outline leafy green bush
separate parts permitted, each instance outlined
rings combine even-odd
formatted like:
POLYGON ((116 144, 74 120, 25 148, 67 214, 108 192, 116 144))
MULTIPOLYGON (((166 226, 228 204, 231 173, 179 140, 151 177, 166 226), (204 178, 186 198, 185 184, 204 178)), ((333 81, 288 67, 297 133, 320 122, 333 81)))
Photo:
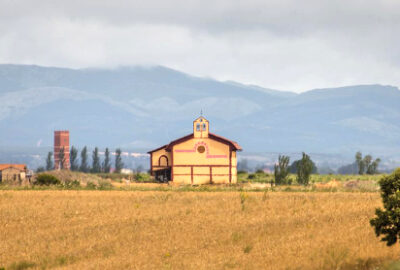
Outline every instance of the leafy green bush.
POLYGON ((379 182, 381 190, 381 195, 384 207, 384 210, 380 209, 376 209, 376 217, 370 220, 370 224, 374 227, 376 235, 379 237, 381 234, 386 236, 382 237, 382 241, 386 241, 388 246, 395 244, 400 236, 400 168, 399 168, 390 175, 383 177, 379 182))
POLYGON ((146 182, 150 181, 150 175, 146 173, 136 173, 135 176, 135 181, 140 182, 146 182))
POLYGON ((43 173, 44 174, 39 174, 36 179, 35 185, 48 185, 46 186, 52 185, 56 185, 60 184, 60 180, 56 177, 52 175, 43 173))

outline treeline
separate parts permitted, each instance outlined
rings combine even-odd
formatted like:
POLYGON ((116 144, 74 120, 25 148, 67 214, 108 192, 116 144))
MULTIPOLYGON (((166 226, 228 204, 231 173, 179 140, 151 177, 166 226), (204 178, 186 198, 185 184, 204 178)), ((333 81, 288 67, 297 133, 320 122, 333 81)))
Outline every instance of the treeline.
MULTIPOLYGON (((78 171, 88 173, 109 173, 111 170, 111 166, 112 162, 111 158, 109 148, 106 148, 104 154, 104 158, 105 159, 101 160, 98 147, 95 147, 92 153, 92 162, 90 167, 88 156, 88 150, 86 146, 80 151, 80 155, 78 149, 72 146, 70 150, 70 170, 74 171, 78 171), (79 161, 78 156, 80 156, 80 160, 79 161)), ((120 148, 115 150, 114 169, 114 173, 120 173, 124 165, 122 161, 122 152, 120 148)), ((53 159, 53 152, 48 152, 46 160, 46 167, 39 167, 37 171, 49 171, 54 169, 55 165, 53 159)), ((64 151, 64 147, 57 153, 59 162, 58 166, 61 170, 67 167, 64 151)))
POLYGON ((308 185, 310 178, 311 174, 318 172, 314 162, 311 160, 310 156, 303 152, 302 154, 302 158, 293 162, 289 167, 290 158, 289 156, 279 155, 278 159, 278 163, 274 167, 274 171, 275 185, 284 185, 291 184, 289 177, 289 173, 297 173, 297 183, 304 185, 308 185))
POLYGON ((375 161, 371 155, 366 155, 364 158, 361 152, 357 152, 355 156, 355 160, 353 163, 343 166, 338 169, 338 173, 341 174, 357 174, 362 175, 366 174, 373 175, 379 173, 378 168, 381 161, 381 159, 376 157, 375 161))
MULTIPOLYGON (((277 162, 274 166, 274 181, 275 185, 288 185, 292 184, 292 178, 289 177, 289 174, 296 174, 297 176, 296 180, 298 184, 305 185, 309 184, 311 174, 319 173, 315 164, 311 159, 310 156, 303 152, 302 154, 302 158, 294 161, 290 164, 290 157, 285 155, 279 155, 277 162)), ((339 174, 361 174, 359 175, 367 174, 371 175, 379 173, 378 168, 381 161, 379 158, 373 159, 372 155, 366 155, 364 158, 361 152, 356 152, 354 163, 344 166, 338 170, 339 174), (346 171, 342 170, 346 167, 346 171)), ((246 172, 248 168, 246 159, 238 165, 238 171, 246 172)), ((258 169, 257 171, 262 171, 262 169, 258 169)))

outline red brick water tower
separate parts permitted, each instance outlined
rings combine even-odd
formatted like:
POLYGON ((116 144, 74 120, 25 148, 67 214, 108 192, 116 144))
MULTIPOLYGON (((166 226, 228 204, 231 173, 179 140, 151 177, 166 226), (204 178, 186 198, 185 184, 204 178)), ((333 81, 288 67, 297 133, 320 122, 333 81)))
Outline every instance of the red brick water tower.
POLYGON ((61 131, 54 131, 54 162, 55 168, 56 170, 60 169, 61 162, 60 157, 60 151, 64 151, 64 157, 63 168, 65 169, 69 169, 70 167, 70 162, 69 141, 69 131, 63 130, 61 131))

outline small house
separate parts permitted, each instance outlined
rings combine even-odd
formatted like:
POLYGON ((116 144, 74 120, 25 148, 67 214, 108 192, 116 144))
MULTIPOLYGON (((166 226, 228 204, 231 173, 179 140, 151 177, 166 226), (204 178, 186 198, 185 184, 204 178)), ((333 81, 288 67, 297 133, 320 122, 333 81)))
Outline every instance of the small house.
POLYGON ((26 174, 27 168, 25 164, 0 164, 0 183, 13 184, 21 184, 26 178, 26 174))

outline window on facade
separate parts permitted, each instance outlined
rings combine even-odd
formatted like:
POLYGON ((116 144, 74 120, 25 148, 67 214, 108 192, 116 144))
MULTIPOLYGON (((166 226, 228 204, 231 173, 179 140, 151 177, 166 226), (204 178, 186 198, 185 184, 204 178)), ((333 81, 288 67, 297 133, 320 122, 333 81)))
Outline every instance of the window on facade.
POLYGON ((203 123, 203 128, 202 128, 205 132, 206 130, 206 125, 207 124, 203 123))
POLYGON ((197 151, 200 153, 204 153, 205 151, 205 147, 201 145, 202 146, 198 146, 197 151))
POLYGON ((200 131, 200 124, 196 124, 196 131, 200 131))

